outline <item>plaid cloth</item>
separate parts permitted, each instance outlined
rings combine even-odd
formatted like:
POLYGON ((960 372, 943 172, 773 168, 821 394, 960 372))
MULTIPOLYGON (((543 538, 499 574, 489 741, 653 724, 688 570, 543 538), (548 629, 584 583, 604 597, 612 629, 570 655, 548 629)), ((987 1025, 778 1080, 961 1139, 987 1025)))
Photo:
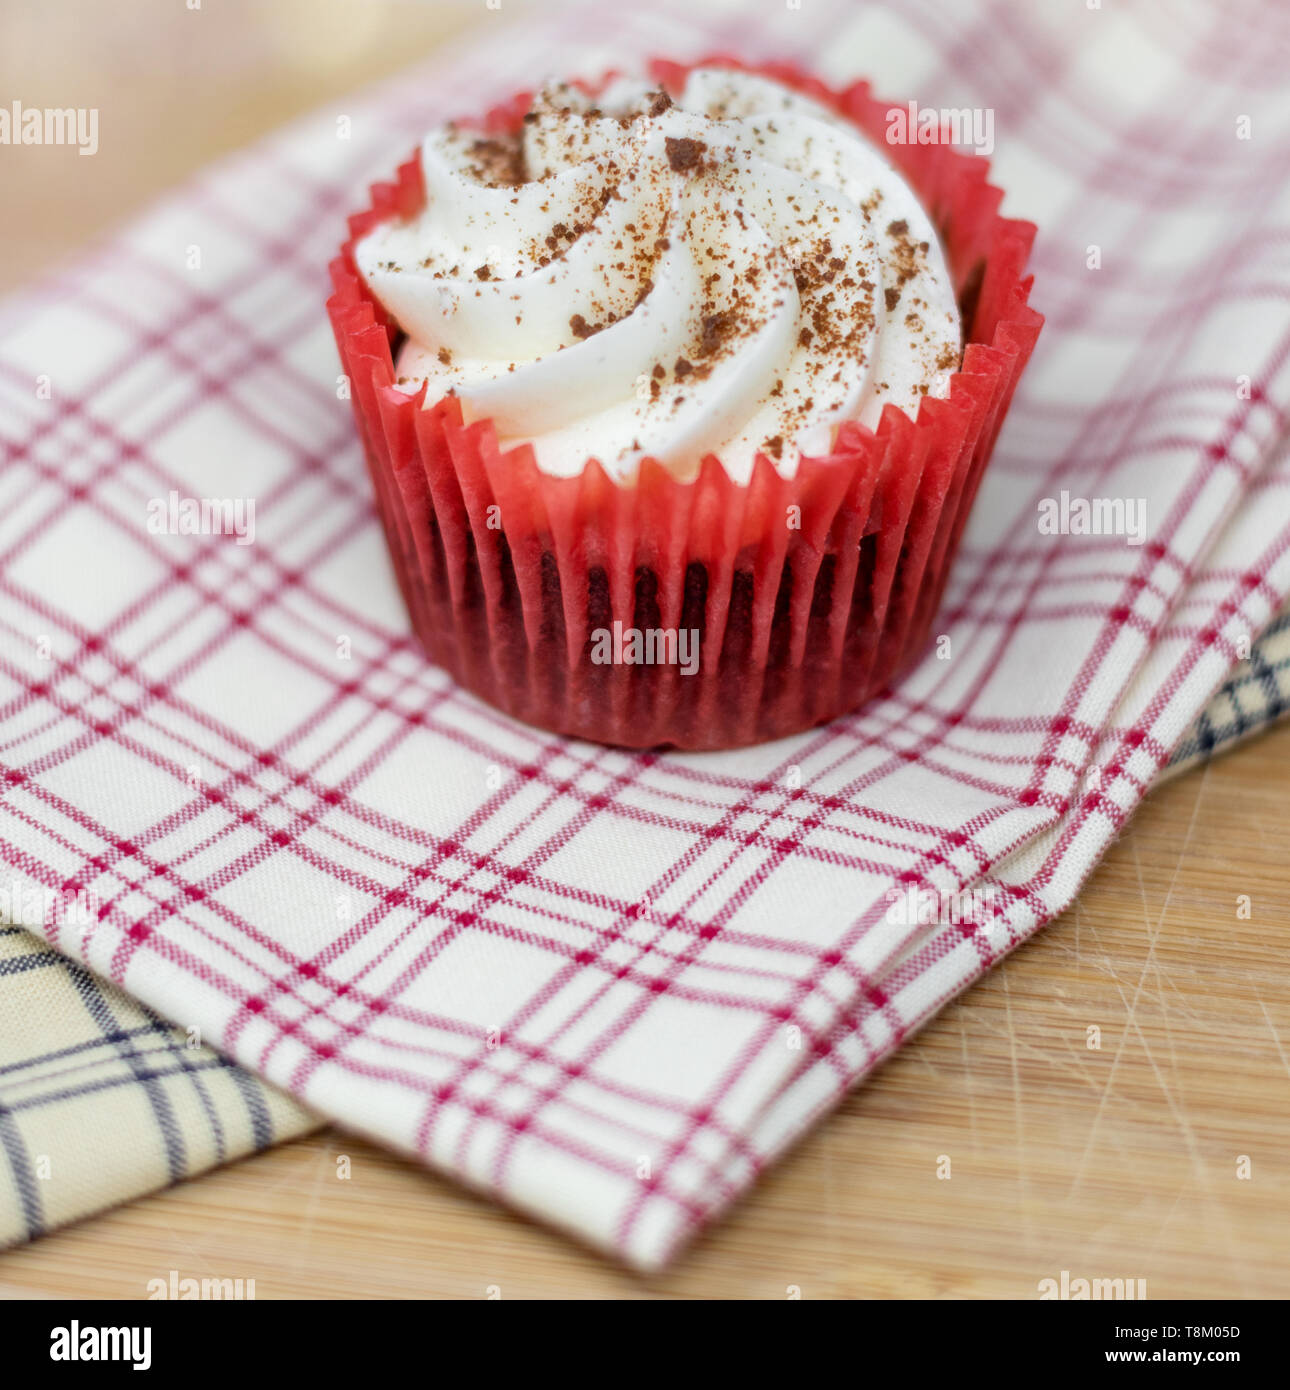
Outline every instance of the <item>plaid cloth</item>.
MULTIPOLYGON (((64 1224, 233 1159, 310 1131, 319 1121, 285 1095, 193 1040, 18 927, 0 930, 0 1138, 6 1163, 0 1188, 0 1246, 33 1238, 64 1224), (85 1144, 85 1135, 97 1136, 92 1150, 85 1144)), ((1162 777, 1193 767, 1274 722, 1290 708, 1290 611, 1283 611, 1222 686, 1176 748, 1162 777)))
POLYGON ((42 1235, 55 1227, 310 1130, 319 1122, 298 1104, 154 1015, 18 926, 0 928, 0 1183, 0 1246, 42 1235))
POLYGON ((1172 775, 1188 769, 1273 724, 1290 712, 1290 609, 1284 609, 1253 645, 1250 656, 1239 663, 1172 753, 1166 773, 1172 775))
MULTIPOLYGON (((319 1122, 283 1094, 204 1047, 192 1048, 190 1039, 22 929, 0 930, 0 1140, 7 1166, 0 1188, 0 1246, 24 1240, 221 1163, 310 1131, 319 1122), (174 1096, 166 1083, 177 1076, 191 1082, 174 1096), (88 1151, 85 1135, 107 1136, 88 1151)), ((1281 612, 1188 730, 1159 778, 1193 767, 1274 722, 1290 708, 1290 611, 1281 612)))
POLYGON ((214 171, 52 285, 0 309, 0 424, 8 463, 0 479, 0 676, 5 704, 0 856, 54 893, 91 896, 86 922, 55 913, 40 929, 53 944, 323 1112, 644 1267, 658 1266, 836 1098, 950 998, 1067 904, 1238 654, 1290 593, 1290 457, 1277 451, 1290 393, 1286 219, 1290 134, 1275 27, 1281 10, 1046 6, 1040 11, 902 0, 880 10, 806 0, 802 6, 579 6, 516 21, 362 100, 319 115, 214 171), (1049 320, 983 486, 939 624, 946 641, 890 695, 830 727, 772 746, 717 755, 632 754, 568 742, 514 724, 459 692, 414 649, 383 553, 320 305, 323 269, 366 176, 391 169, 431 121, 500 99, 544 70, 596 69, 651 50, 685 58, 717 47, 796 59, 832 81, 873 70, 891 96, 994 109, 1007 210, 1039 221, 1035 301, 1049 320), (149 505, 172 494, 256 499, 256 542, 149 529, 149 505), (1039 532, 1036 511, 1059 495, 1145 501, 1145 539, 1039 532), (901 911, 907 892, 980 896, 983 917, 901 911))

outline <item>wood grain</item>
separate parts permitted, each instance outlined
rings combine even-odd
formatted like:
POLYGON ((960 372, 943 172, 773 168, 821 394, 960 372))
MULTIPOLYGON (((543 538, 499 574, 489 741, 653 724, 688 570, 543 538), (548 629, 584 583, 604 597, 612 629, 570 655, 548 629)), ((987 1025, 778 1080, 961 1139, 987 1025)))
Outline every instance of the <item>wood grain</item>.
MULTIPOLYGON (((331 1129, 0 1256, 0 1295, 143 1297, 147 1280, 168 1274, 255 1279, 257 1297, 483 1297, 491 1285, 505 1297, 784 1297, 793 1285, 807 1298, 874 1296, 1034 1296, 1043 1277, 1143 1277, 1150 1297, 1290 1297, 1290 976, 1286 968, 1290 902, 1290 727, 1284 727, 1153 793, 1073 909, 942 1014, 798 1147, 663 1276, 641 1279, 418 1168, 331 1129), (938 1156, 950 1155, 953 1176, 937 1180, 938 1156), (1252 897, 1251 917, 1237 917, 1237 895, 1252 897), (352 1161, 349 1180, 336 1176, 340 1154, 352 1161), (1101 1049, 1087 1047, 1088 1028, 1101 1029, 1101 1049), (1251 1177, 1238 1178, 1239 1156, 1249 1156, 1251 1177)), ((284 39, 303 18, 296 0, 257 7, 235 0, 207 7, 199 62, 182 5, 159 7, 151 32, 121 41, 117 7, 63 0, 0 15, 0 86, 30 104, 96 104, 133 143, 72 164, 29 157, 5 165, 26 216, 3 231, 0 286, 17 284, 194 167, 312 104, 428 52, 447 32, 488 21, 482 7, 364 3, 361 23, 343 0, 308 0, 314 32, 306 59, 284 39)))

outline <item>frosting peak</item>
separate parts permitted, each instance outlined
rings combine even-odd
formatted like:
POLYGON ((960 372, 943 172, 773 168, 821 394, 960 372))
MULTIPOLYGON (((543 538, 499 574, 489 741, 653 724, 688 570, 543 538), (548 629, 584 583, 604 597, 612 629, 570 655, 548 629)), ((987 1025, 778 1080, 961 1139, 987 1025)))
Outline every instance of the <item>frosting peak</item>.
POLYGON ((451 125, 428 136, 421 151, 427 206, 414 220, 379 225, 355 248, 359 273, 406 334, 395 364, 400 387, 413 392, 427 382, 427 405, 454 391, 467 419, 493 418, 503 447, 531 441, 539 466, 551 474, 574 475, 594 456, 613 475, 630 481, 644 456, 654 456, 684 479, 714 452, 735 480, 746 480, 760 451, 787 475, 803 454, 828 453, 837 424, 851 418, 873 425, 887 401, 912 411, 922 394, 944 395, 960 354, 959 314, 937 237, 914 194, 875 146, 829 109, 766 78, 719 68, 692 71, 679 101, 641 81, 617 80, 594 98, 573 86, 552 83, 538 92, 517 136, 496 138, 451 125))

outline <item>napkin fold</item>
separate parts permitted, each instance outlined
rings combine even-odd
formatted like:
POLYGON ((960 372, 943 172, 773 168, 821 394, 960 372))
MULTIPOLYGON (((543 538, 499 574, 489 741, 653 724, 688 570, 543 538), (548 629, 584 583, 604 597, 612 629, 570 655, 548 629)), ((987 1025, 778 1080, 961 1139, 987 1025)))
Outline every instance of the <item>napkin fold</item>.
POLYGON ((660 1265, 829 1104, 944 1002, 1066 905, 1226 673, 1290 591, 1285 432, 1290 138, 1270 6, 1239 16, 1195 6, 1166 28, 1148 11, 953 12, 910 1, 876 10, 816 2, 799 10, 723 5, 684 19, 677 4, 520 20, 365 98, 302 123, 210 173, 56 282, 0 309, 3 444, 0 858, 80 909, 41 924, 48 942, 318 1110, 646 1268, 660 1265), (646 51, 685 57, 735 45, 750 57, 787 56, 831 80, 871 74, 882 92, 992 111, 1007 211, 1038 221, 1035 302, 1049 322, 987 474, 927 659, 896 689, 847 720, 779 744, 718 755, 632 754, 553 738, 511 722, 454 688, 415 648, 389 575, 322 310, 323 270, 365 178, 388 173, 430 122, 499 100, 546 70, 596 70, 646 51), (189 533, 184 500, 241 499, 240 533, 189 533), (1040 524, 1081 502, 1142 520, 1124 535, 1040 524))
MULTIPOLYGON (((0 1103, 0 1248, 34 1238, 58 1227, 310 1131, 321 1122, 289 1097, 163 1021, 18 926, 0 929, 0 1103)), ((1283 609, 1225 681, 1177 746, 1157 781, 1197 766, 1277 722, 1290 708, 1290 610, 1283 609)), ((0 918, 19 915, 11 880, 0 918)))

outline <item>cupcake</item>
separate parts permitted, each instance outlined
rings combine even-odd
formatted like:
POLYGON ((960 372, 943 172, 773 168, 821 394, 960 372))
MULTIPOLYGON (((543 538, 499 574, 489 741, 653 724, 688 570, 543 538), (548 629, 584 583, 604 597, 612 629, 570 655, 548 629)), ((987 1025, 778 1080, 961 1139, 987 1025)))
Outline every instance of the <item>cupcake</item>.
POLYGON ((553 82, 471 123, 434 130, 392 184, 378 185, 331 270, 335 291, 328 305, 393 562, 413 625, 429 656, 471 691, 515 717, 556 732, 631 747, 725 748, 789 735, 855 709, 921 655, 982 469, 1043 320, 1028 307, 1030 224, 1000 219, 984 161, 941 144, 886 144, 887 107, 858 85, 836 94, 792 71, 712 60, 690 68, 657 61, 642 78, 614 75, 595 85, 553 82))

